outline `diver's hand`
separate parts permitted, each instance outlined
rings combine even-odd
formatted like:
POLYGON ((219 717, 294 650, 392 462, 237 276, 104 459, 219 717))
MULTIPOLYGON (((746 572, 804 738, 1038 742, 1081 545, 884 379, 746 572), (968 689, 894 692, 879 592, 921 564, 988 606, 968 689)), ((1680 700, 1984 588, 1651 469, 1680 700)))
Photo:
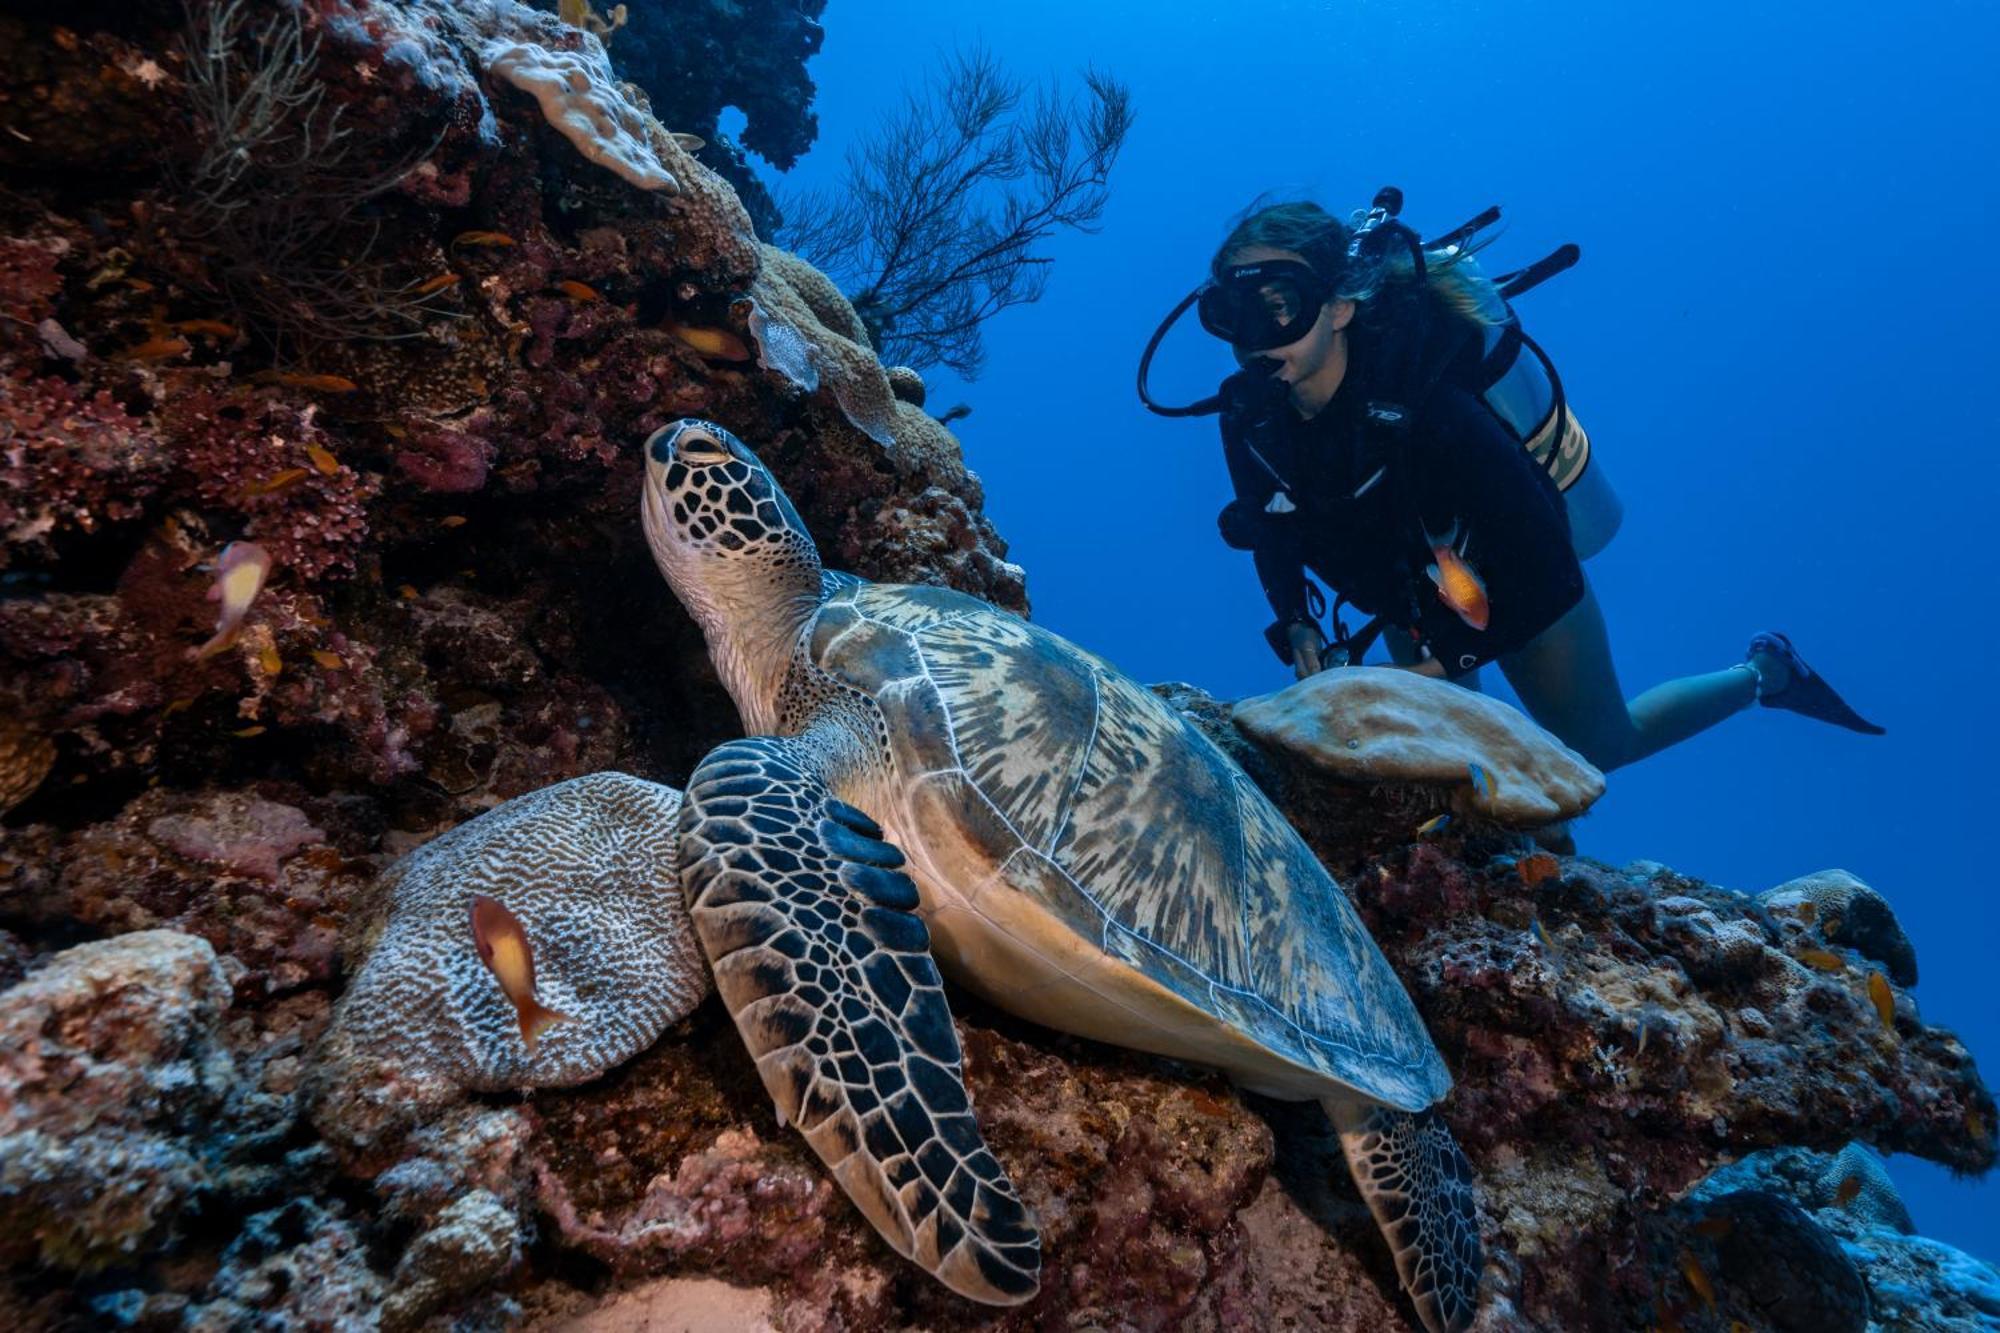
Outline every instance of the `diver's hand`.
POLYGON ((1299 622, 1288 626, 1288 637, 1292 652, 1296 679, 1302 680, 1323 670, 1321 655, 1325 648, 1325 642, 1317 627, 1309 623, 1299 622))

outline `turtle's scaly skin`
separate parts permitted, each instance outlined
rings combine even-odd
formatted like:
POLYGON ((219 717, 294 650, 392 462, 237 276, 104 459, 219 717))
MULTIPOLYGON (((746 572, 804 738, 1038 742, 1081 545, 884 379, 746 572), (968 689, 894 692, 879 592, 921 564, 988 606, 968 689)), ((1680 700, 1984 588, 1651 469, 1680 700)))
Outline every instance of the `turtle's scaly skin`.
POLYGON ((975 599, 945 589, 851 584, 821 609, 810 639, 811 664, 877 702, 893 763, 875 808, 924 872, 934 946, 960 981, 1026 1018, 1122 1045, 1218 1064, 1255 1089, 1293 1098, 1324 1096, 1328 1079, 1408 1111, 1430 1106, 1449 1090, 1449 1076, 1408 996, 1345 896, 1297 835, 1236 765, 1157 697, 1091 653, 975 599), (1020 961, 1003 968, 996 928, 1044 959, 1077 952, 1112 963, 1084 982, 1098 998, 1057 983, 1026 991, 1020 961))

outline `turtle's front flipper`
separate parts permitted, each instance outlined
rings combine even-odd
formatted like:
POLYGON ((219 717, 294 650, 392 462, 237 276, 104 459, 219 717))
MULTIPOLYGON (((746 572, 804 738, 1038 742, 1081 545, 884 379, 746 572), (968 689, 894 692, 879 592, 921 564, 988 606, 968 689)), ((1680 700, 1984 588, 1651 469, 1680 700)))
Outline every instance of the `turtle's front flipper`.
POLYGON ((1391 1248, 1399 1278, 1429 1333, 1457 1333, 1471 1323, 1477 1304, 1477 1290, 1483 1265, 1472 1170, 1435 1108, 1416 1113, 1328 1098, 1323 1105, 1333 1120, 1358 1188, 1391 1248))
POLYGON ((761 737, 731 742, 712 752, 692 775, 681 817, 681 880, 697 933, 713 965, 717 986, 783 1118, 798 1128, 864 1214, 891 1245, 962 1295, 991 1304, 1020 1304, 1037 1291, 1040 1255, 1035 1225, 979 1133, 963 1082, 960 1050, 911 879, 898 868, 905 859, 869 817, 834 798, 823 776, 824 737, 761 737))

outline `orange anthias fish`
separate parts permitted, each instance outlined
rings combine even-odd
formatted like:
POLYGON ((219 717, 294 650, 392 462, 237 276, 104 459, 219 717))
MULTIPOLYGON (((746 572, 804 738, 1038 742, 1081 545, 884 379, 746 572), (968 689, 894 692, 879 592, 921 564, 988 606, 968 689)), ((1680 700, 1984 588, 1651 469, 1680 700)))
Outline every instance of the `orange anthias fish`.
POLYGON ((263 547, 253 542, 237 541, 227 545, 217 562, 215 580, 206 597, 220 604, 215 634, 203 645, 190 654, 195 661, 203 660, 222 650, 233 640, 251 604, 263 587, 272 566, 271 558, 263 547))
POLYGON ((1893 993, 1884 974, 1878 971, 1871 971, 1867 983, 1869 998, 1874 1006, 1885 1031, 1893 1035, 1895 1031, 1895 1007, 1893 993))
POLYGON ((1694 1255, 1689 1250, 1682 1250, 1680 1256, 1680 1264, 1683 1274, 1689 1285, 1702 1300, 1709 1310, 1713 1311, 1716 1307, 1716 1299, 1713 1287, 1706 1273, 1694 1255))
POLYGON ((1845 970, 1845 962, 1839 955, 1824 949, 1808 948, 1801 951, 1798 955, 1800 961, 1817 970, 1828 972, 1839 972, 1845 970))
POLYGON ((1490 609, 1486 589, 1481 579, 1465 561, 1454 544, 1457 534, 1456 529, 1442 541, 1433 539, 1431 543, 1434 562, 1426 571, 1437 588, 1440 600, 1474 630, 1485 630, 1490 622, 1490 609))
POLYGON ((161 361, 174 359, 190 351, 192 346, 184 339, 164 336, 155 336, 127 350, 123 355, 129 359, 143 361, 161 361))
POLYGON ((532 949, 521 922, 499 901, 483 895, 474 895, 469 918, 479 956, 498 981, 509 1000, 516 1008, 521 1035, 530 1053, 534 1052, 540 1035, 552 1025, 569 1020, 570 1016, 543 1006, 536 997, 532 949))
POLYGON ((457 234, 450 243, 450 247, 485 247, 510 248, 517 244, 514 238, 505 233, 492 230, 471 230, 457 234))
POLYGON ((741 362, 752 359, 753 354, 745 343, 731 331, 719 328, 690 326, 671 321, 662 324, 662 328, 678 340, 704 356, 722 360, 741 362))
POLYGON ((1843 1207, 1852 1202, 1859 1195, 1863 1183, 1860 1174, 1848 1176, 1842 1180, 1836 1189, 1834 1196, 1834 1205, 1843 1207))

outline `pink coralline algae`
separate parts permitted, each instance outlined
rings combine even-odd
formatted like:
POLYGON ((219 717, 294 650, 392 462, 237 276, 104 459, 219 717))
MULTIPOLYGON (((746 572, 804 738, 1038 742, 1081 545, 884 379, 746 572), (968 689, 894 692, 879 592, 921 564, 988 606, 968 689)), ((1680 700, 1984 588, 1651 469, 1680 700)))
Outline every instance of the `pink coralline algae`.
POLYGON ((174 462, 188 489, 213 509, 234 514, 243 524, 242 535, 266 547, 278 567, 307 580, 354 572, 358 550, 368 535, 367 507, 380 489, 380 480, 340 460, 334 440, 316 424, 314 410, 257 394, 226 395, 201 389, 176 398, 163 415, 174 462))
POLYGON ((0 569, 24 557, 52 558, 62 537, 71 532, 94 533, 107 525, 130 521, 143 513, 145 500, 161 483, 167 457, 145 422, 127 412, 108 392, 84 393, 63 379, 19 373, 0 379, 0 569))

